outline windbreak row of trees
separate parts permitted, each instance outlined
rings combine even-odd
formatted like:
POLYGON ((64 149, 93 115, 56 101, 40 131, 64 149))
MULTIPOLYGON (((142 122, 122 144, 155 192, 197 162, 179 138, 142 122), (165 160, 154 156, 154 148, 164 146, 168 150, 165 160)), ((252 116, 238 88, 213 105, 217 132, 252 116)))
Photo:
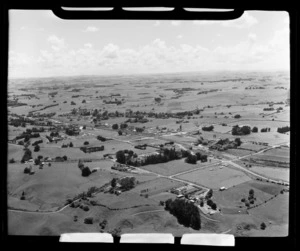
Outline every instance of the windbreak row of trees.
POLYGON ((288 126, 284 126, 286 127, 279 127, 277 130, 278 133, 285 133, 290 131, 290 127, 288 126))
POLYGON ((201 160, 203 162, 207 161, 207 155, 199 153, 199 152, 194 155, 188 151, 181 149, 176 151, 174 147, 171 148, 166 148, 162 149, 160 153, 154 154, 149 155, 144 157, 143 159, 139 159, 137 158, 137 154, 135 153, 131 150, 121 150, 116 153, 116 157, 118 162, 122 164, 127 164, 133 166, 143 166, 153 164, 165 163, 174 160, 184 158, 186 158, 186 162, 189 163, 193 164, 197 162, 197 160, 201 160))

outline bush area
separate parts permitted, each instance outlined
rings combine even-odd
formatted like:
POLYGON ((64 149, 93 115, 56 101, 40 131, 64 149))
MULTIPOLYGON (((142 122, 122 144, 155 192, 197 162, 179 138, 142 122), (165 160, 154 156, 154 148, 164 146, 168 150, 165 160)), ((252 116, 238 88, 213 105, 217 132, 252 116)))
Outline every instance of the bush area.
POLYGON ((290 131, 290 127, 288 126, 284 126, 286 127, 279 127, 277 130, 278 133, 285 133, 290 131))
POLYGON ((204 127, 206 126, 202 127, 203 132, 204 131, 213 131, 214 127, 212 124, 211 126, 204 127))
POLYGON ((178 222, 186 227, 190 227, 198 231, 201 227, 201 223, 200 214, 198 209, 197 206, 187 200, 183 199, 179 199, 171 200, 173 199, 168 199, 165 203, 165 210, 169 211, 169 212, 177 218, 178 222))
POLYGON ((221 151, 224 151, 230 149, 234 149, 241 145, 242 142, 241 142, 240 138, 235 138, 234 140, 230 140, 227 138, 225 139, 221 139, 214 144, 215 145, 210 146, 210 149, 221 151))
POLYGON ((236 126, 233 126, 232 131, 232 135, 247 135, 251 133, 251 128, 249 126, 245 126, 239 127, 238 125, 234 125, 236 126))
POLYGON ((82 171, 82 175, 83 177, 87 177, 92 173, 89 167, 86 166, 86 168, 84 165, 81 159, 80 161, 79 159, 78 164, 78 168, 82 171))
POLYGON ((32 153, 30 149, 26 148, 23 156, 21 160, 21 163, 25 163, 24 162, 29 160, 32 159, 32 153))

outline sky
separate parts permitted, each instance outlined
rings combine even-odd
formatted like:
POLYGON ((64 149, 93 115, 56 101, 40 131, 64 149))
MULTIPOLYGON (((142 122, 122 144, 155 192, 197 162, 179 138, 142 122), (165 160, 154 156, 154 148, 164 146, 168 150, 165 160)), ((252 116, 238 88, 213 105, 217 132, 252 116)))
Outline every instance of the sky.
POLYGON ((289 13, 282 11, 246 11, 239 19, 227 21, 158 20, 64 20, 57 17, 51 11, 43 10, 10 10, 9 15, 9 78, 46 77, 88 75, 106 75, 164 73, 200 71, 238 71, 242 70, 259 71, 290 70, 289 53, 289 13))

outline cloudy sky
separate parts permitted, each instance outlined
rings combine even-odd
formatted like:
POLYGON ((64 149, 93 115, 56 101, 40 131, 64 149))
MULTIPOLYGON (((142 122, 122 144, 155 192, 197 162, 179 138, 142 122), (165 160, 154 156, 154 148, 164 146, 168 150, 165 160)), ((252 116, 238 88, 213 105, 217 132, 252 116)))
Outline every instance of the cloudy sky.
POLYGON ((223 70, 289 70, 289 16, 287 12, 275 12, 249 11, 244 13, 242 17, 236 20, 226 21, 164 21, 146 20, 142 21, 132 20, 115 21, 111 20, 61 20, 50 11, 11 10, 9 14, 9 78, 63 76, 154 73, 223 70))

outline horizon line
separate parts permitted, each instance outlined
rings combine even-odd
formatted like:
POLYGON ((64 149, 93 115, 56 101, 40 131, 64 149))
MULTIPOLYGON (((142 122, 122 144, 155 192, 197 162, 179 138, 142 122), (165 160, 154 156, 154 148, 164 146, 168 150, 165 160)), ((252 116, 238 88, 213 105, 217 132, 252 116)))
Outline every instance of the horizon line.
POLYGON ((184 74, 194 73, 193 74, 209 73, 234 72, 247 72, 251 73, 258 72, 289 72, 290 74, 290 69, 274 69, 264 70, 260 69, 252 70, 237 70, 231 69, 233 70, 226 69, 228 70, 211 70, 191 71, 169 72, 160 72, 154 73, 156 72, 146 73, 127 73, 105 74, 93 74, 65 75, 48 76, 40 77, 36 77, 32 76, 28 77, 9 77, 9 73, 7 79, 8 80, 14 80, 35 79, 40 79, 59 78, 68 78, 89 77, 117 77, 136 76, 157 75, 167 75, 184 74))

